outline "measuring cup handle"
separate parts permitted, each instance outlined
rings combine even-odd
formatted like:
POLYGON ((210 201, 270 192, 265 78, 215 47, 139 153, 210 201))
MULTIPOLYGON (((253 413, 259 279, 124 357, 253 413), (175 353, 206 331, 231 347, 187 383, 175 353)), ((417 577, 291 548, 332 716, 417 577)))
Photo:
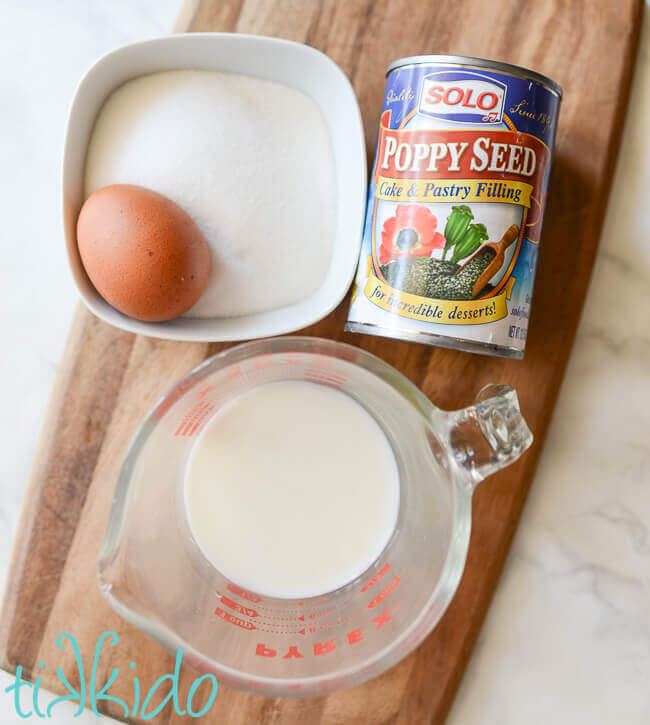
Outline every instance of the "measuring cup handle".
POLYGON ((532 443, 533 437, 520 411, 517 395, 513 388, 503 385, 488 385, 481 390, 474 405, 461 410, 447 413, 450 449, 456 461, 469 475, 469 484, 471 488, 486 477, 517 460, 532 443))

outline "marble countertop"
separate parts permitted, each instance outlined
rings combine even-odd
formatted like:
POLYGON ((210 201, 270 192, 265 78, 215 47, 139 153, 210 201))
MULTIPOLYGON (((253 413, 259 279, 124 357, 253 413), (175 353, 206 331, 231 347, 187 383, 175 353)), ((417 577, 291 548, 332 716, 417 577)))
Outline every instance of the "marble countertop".
MULTIPOLYGON (((449 719, 450 725, 580 725, 644 725, 650 722, 650 279, 650 236, 638 212, 650 205, 650 136, 646 126, 650 103, 650 14, 646 3, 644 26, 623 142, 601 244, 581 324, 538 469, 508 560, 449 719)), ((61 229, 58 192, 61 144, 68 105, 79 77, 95 58, 119 44, 171 31, 182 0, 65 0, 61 2, 5 0, 0 18, 0 73, 3 176, 0 185, 3 202, 4 262, 0 266, 5 340, 0 370, 5 380, 5 402, 0 409, 2 429, 0 464, 0 587, 4 582, 34 450, 77 297, 54 229, 61 229)), ((0 672, 0 722, 22 723, 4 689, 13 679, 0 672)), ((70 723, 72 711, 57 710, 51 722, 70 723)), ((86 713, 74 722, 96 722, 96 716, 86 713)))

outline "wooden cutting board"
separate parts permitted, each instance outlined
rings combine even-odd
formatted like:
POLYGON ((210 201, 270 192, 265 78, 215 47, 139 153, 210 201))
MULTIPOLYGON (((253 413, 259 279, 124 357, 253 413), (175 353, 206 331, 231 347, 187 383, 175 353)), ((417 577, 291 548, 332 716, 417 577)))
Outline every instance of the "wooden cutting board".
MULTIPOLYGON (((441 623, 418 650, 383 676, 349 691, 306 701, 261 698, 221 688, 205 723, 405 723, 444 722, 473 647, 509 547, 543 443, 579 319, 597 247, 621 133, 642 10, 641 0, 587 0, 570 2, 503 0, 438 0, 434 2, 395 0, 331 0, 323 2, 293 2, 289 0, 201 0, 191 21, 191 30, 218 30, 274 35, 308 43, 328 53, 349 75, 361 103, 369 154, 374 150, 387 63, 401 56, 428 53, 453 53, 487 57, 531 67, 557 80, 565 88, 526 357, 523 362, 483 357, 407 343, 342 333, 348 300, 328 318, 303 332, 344 340, 367 349, 401 370, 442 409, 469 405, 477 391, 488 382, 509 383, 518 389, 522 409, 536 437, 532 449, 516 464, 481 484, 474 500, 474 527, 466 570, 457 595, 441 623)), ((114 666, 122 673, 110 692, 133 702, 129 661, 135 660, 143 692, 161 674, 173 671, 172 660, 157 644, 121 620, 102 599, 95 581, 95 561, 106 525, 112 493, 122 455, 138 421, 166 388, 193 366, 226 346, 158 341, 125 333, 104 324, 80 307, 76 314, 40 441, 16 541, 0 626, 0 665, 13 672, 21 664, 25 677, 42 675, 45 688, 63 692, 55 670, 60 665, 73 685, 80 679, 69 652, 55 646, 60 631, 75 634, 88 670, 99 633, 110 629, 120 633, 121 643, 102 655, 98 677, 103 683, 114 666)), ((186 722, 167 707, 155 723, 186 722)), ((181 691, 186 692, 196 673, 184 670, 181 691)), ((118 717, 121 711, 111 706, 106 712, 118 717)))

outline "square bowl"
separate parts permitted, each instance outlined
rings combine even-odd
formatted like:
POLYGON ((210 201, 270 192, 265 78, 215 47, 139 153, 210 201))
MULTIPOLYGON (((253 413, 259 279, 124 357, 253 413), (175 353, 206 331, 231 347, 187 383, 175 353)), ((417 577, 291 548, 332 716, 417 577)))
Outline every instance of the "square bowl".
POLYGON ((361 116, 356 96, 347 77, 329 57, 314 48, 291 41, 269 37, 222 33, 190 33, 173 35, 130 44, 109 53, 94 64, 82 79, 74 97, 67 124, 62 177, 64 230, 70 269, 84 303, 100 319, 131 332, 161 338, 194 341, 232 341, 285 334, 305 327, 325 317, 342 301, 352 281, 358 260, 365 208, 367 173, 365 145, 361 116), (280 83, 303 92, 318 104, 328 126, 335 163, 337 216, 330 265, 322 285, 312 294, 299 302, 269 311, 237 317, 205 318, 180 317, 167 322, 144 322, 129 317, 117 311, 98 294, 86 274, 79 255, 76 238, 77 217, 85 199, 84 184, 86 154, 96 117, 109 95, 128 80, 150 73, 181 69, 202 69, 243 74, 280 83))

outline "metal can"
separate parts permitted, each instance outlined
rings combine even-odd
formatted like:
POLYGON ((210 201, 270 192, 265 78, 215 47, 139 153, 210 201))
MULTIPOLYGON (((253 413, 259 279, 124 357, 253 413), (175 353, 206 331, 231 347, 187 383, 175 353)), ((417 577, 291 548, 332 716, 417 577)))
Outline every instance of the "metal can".
POLYGON ((480 353, 523 359, 557 120, 562 91, 557 83, 537 73, 519 67, 483 59, 455 56, 418 56, 398 60, 388 67, 386 89, 370 186, 361 254, 346 329, 480 353))

